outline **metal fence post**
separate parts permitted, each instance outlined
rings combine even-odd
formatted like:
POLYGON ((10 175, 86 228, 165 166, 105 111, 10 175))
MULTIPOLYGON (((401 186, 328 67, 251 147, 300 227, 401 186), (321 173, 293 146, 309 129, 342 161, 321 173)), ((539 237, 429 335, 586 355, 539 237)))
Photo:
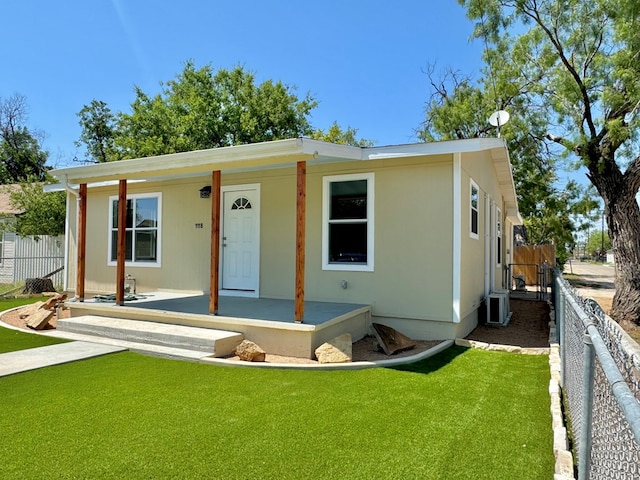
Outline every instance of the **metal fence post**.
POLYGON ((565 366, 566 353, 565 336, 565 293, 562 287, 560 275, 556 275, 554 284, 555 286, 555 310, 556 332, 559 348, 561 367, 561 387, 564 388, 565 382, 566 367, 565 366))
POLYGON ((591 338, 589 334, 585 332, 583 339, 585 347, 583 355, 584 361, 583 380, 582 403, 582 423, 580 427, 578 459, 578 480, 589 480, 592 431, 593 391, 595 372, 595 352, 591 338))

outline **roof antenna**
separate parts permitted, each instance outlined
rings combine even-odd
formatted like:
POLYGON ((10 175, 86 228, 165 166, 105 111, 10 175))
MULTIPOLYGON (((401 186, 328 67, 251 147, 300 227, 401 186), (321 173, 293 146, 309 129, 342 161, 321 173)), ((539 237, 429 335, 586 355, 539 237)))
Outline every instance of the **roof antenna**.
POLYGON ((501 126, 505 125, 509 120, 510 116, 508 112, 504 110, 500 110, 495 112, 490 116, 488 120, 491 125, 497 127, 497 137, 500 138, 500 130, 501 126))

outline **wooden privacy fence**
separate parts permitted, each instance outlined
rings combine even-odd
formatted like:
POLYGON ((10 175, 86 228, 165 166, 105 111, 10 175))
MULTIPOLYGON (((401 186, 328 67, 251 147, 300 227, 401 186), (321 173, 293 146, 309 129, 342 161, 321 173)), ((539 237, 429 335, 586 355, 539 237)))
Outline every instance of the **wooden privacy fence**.
POLYGON ((549 268, 554 267, 556 262, 555 249, 555 245, 540 245, 532 246, 529 245, 525 246, 517 246, 513 248, 513 261, 511 275, 515 278, 523 275, 527 285, 537 285, 539 280, 538 275, 541 270, 545 262, 549 268))

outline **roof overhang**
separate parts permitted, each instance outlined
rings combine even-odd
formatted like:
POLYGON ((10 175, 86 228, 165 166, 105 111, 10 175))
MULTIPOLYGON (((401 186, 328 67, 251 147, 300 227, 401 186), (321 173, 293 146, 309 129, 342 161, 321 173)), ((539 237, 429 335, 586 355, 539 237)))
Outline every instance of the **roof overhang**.
POLYGON ((299 161, 307 161, 324 157, 337 157, 353 160, 361 158, 360 148, 333 144, 305 139, 284 140, 226 147, 126 160, 53 170, 51 174, 61 180, 64 176, 70 183, 91 183, 125 179, 129 180, 188 176, 196 174, 204 174, 215 170, 226 171, 246 171, 294 165, 299 161))
POLYGON ((108 185, 123 179, 130 181, 159 180, 209 174, 216 169, 225 173, 256 171, 290 167, 301 161, 313 164, 358 161, 367 161, 485 151, 490 151, 496 170, 508 217, 512 223, 521 223, 507 148, 503 138, 481 138, 377 147, 358 147, 341 145, 305 138, 290 139, 202 150, 58 169, 49 172, 65 184, 88 184, 92 186, 108 185))
POLYGON ((506 217, 509 222, 514 225, 521 225, 523 221, 518 209, 518 203, 509 155, 506 145, 502 148, 491 148, 491 156, 493 160, 499 185, 503 198, 506 217))

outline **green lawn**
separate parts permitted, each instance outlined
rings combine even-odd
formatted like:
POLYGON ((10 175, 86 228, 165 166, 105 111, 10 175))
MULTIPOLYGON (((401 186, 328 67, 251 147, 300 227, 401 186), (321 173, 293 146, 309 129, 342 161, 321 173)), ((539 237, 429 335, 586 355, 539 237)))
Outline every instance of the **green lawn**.
MULTIPOLYGON (((55 344, 65 342, 65 340, 47 337, 26 332, 0 327, 0 353, 4 353, 13 351, 55 344)), ((34 298, 0 299, 0 312, 2 312, 18 306, 26 305, 44 299, 41 297, 34 297, 34 298)))
POLYGON ((527 356, 454 347, 431 359, 398 369, 374 369, 358 371, 304 371, 249 369, 213 366, 154 358, 127 352, 0 378, 2 405, 0 417, 0 470, 4 479, 78 478, 291 479, 544 479, 553 477, 552 435, 548 392, 548 361, 546 356, 527 356))

